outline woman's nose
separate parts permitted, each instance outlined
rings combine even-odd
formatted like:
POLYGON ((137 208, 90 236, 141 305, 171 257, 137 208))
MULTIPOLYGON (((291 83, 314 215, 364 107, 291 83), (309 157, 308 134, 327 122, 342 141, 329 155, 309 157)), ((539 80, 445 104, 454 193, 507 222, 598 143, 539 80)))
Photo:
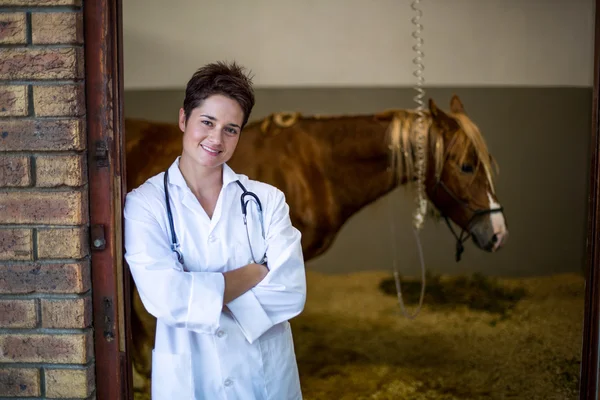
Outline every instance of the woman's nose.
POLYGON ((220 130, 221 129, 213 129, 209 134, 210 141, 213 143, 217 144, 221 144, 222 142, 222 134, 220 130))

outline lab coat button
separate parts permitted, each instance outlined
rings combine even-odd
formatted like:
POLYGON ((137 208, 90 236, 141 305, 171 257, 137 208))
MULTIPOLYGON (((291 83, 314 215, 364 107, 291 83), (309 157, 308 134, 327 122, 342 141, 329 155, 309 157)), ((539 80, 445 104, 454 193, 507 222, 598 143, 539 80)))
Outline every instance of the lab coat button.
POLYGON ((233 383, 231 379, 226 379, 224 383, 225 386, 228 387, 232 385, 233 383))
POLYGON ((225 332, 221 330, 220 329, 217 333, 218 338, 219 337, 223 337, 225 334, 225 332))
POLYGON ((212 235, 209 236, 209 241, 212 242, 213 242, 217 239, 212 235))

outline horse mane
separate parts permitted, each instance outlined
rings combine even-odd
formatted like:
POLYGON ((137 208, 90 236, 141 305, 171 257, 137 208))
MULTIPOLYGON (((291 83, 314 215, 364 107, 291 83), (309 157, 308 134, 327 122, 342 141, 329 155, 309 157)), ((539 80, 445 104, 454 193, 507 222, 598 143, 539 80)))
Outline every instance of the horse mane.
POLYGON ((463 134, 457 139, 461 139, 467 142, 462 144, 462 154, 460 155, 459 162, 463 161, 472 147, 476 154, 479 164, 477 168, 480 166, 483 167, 488 179, 492 192, 495 192, 493 177, 493 172, 499 173, 499 167, 489 151, 486 143, 477 125, 469 118, 465 114, 459 113, 454 114, 450 114, 459 125, 463 134))
MULTIPOLYGON (((432 138, 430 127, 433 121, 431 115, 428 111, 423 112, 423 126, 418 125, 419 114, 412 110, 391 111, 392 119, 388 129, 392 161, 398 178, 406 177, 407 183, 411 184, 416 176, 415 161, 417 145, 417 136, 423 131, 429 152, 433 155, 436 179, 440 179, 446 158, 446 151, 443 138, 440 134, 432 138)), ((489 152, 487 145, 478 127, 465 115, 461 113, 450 113, 446 114, 457 123, 460 129, 451 142, 449 148, 458 148, 458 163, 462 164, 473 150, 479 160, 476 169, 483 167, 492 190, 494 193, 493 171, 498 171, 497 164, 489 152)))
MULTIPOLYGON (((416 110, 386 110, 382 112, 368 115, 364 114, 350 115, 346 114, 336 115, 304 115, 299 112, 275 112, 250 124, 259 125, 261 133, 268 136, 280 134, 281 130, 291 127, 300 120, 327 120, 344 119, 360 117, 372 117, 378 120, 389 120, 388 134, 390 145, 392 166, 396 171, 398 178, 406 177, 409 184, 413 182, 413 178, 416 177, 415 162, 417 143, 417 137, 419 133, 418 114, 416 110)), ((494 193, 493 171, 498 171, 497 164, 489 152, 487 145, 477 125, 463 113, 447 113, 458 125, 460 129, 458 134, 454 137, 449 146, 459 148, 458 162, 462 164, 469 154, 474 151, 479 163, 475 168, 483 167, 490 184, 491 189, 494 193)), ((445 151, 443 138, 439 135, 433 138, 429 137, 431 132, 430 127, 432 119, 429 111, 423 111, 425 142, 429 144, 429 150, 433 155, 436 179, 440 179, 445 161, 445 151)))

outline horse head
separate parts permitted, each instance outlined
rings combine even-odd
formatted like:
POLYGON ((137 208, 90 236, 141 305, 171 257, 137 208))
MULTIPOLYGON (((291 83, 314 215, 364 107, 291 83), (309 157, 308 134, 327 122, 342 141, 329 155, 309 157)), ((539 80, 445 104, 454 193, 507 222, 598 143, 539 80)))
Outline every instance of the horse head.
POLYGON ((463 105, 457 96, 453 96, 450 105, 450 113, 446 113, 437 107, 433 100, 429 100, 429 110, 431 121, 428 135, 430 148, 425 185, 425 189, 430 201, 444 218, 457 239, 457 252, 462 251, 462 242, 471 236, 476 246, 485 251, 494 252, 501 248, 507 241, 508 231, 503 209, 500 205, 494 188, 493 173, 496 165, 476 124, 467 116, 463 105), (451 220, 462 229, 460 236, 456 234, 448 220, 451 220))

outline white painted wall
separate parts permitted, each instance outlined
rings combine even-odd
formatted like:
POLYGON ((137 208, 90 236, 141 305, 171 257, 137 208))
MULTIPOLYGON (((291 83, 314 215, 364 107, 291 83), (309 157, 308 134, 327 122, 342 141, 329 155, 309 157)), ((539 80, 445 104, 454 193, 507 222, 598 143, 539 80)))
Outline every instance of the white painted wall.
MULTIPOLYGON (((332 86, 370 86, 411 85, 415 83, 412 60, 414 56, 411 19, 414 14, 409 0, 125 0, 123 4, 124 20, 125 89, 162 88, 182 88, 197 66, 218 59, 236 60, 253 70, 257 87, 332 86)), ((594 0, 422 0, 426 84, 434 86, 592 86, 594 0)))

